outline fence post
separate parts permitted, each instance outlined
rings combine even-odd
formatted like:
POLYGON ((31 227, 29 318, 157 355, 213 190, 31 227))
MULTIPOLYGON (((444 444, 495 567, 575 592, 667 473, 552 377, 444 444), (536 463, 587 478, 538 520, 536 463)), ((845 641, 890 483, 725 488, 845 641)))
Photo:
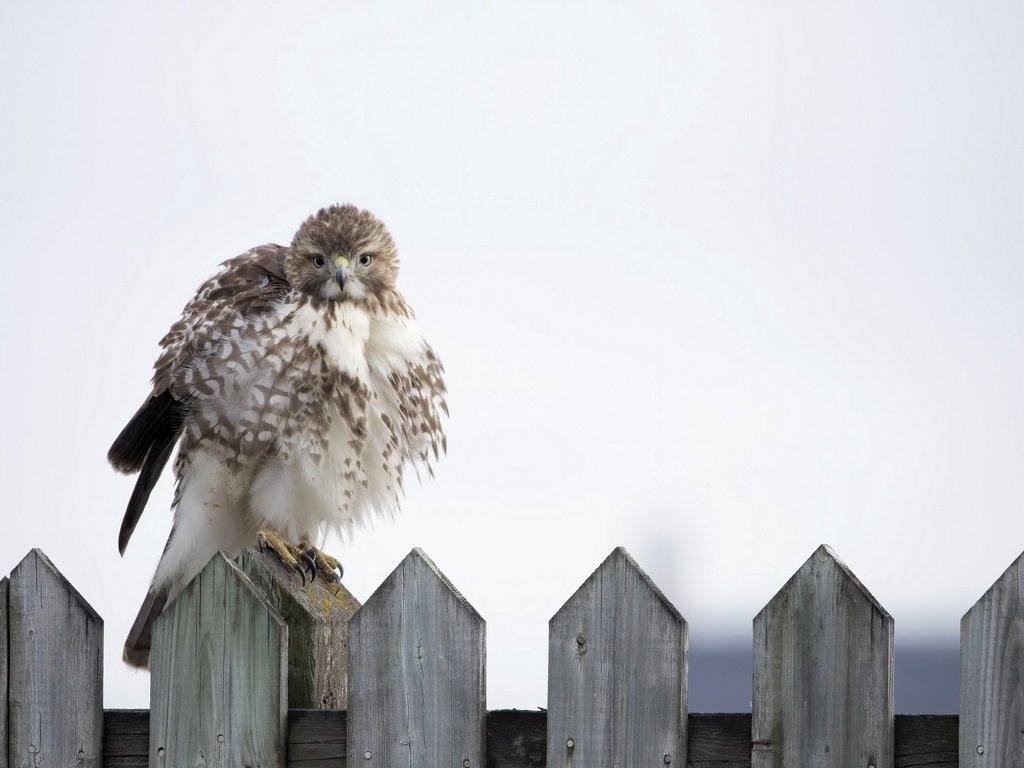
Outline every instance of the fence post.
POLYGON ((39 549, 32 549, 11 573, 7 593, 8 627, 8 728, 7 757, 12 766, 81 766, 85 768, 99 768, 102 764, 102 691, 103 621, 39 549))
POLYGON ((809 764, 826 768, 894 768, 893 659, 893 619, 828 547, 822 545, 754 619, 754 660, 752 715, 752 768, 776 768, 809 764))
POLYGON ((350 625, 350 701, 347 719, 348 735, 348 765, 369 768, 438 768, 442 766, 484 767, 485 691, 485 622, 419 548, 412 550, 355 615, 350 625))
POLYGON ((0 768, 8 768, 8 744, 7 731, 8 715, 7 710, 8 688, 8 589, 9 579, 5 577, 0 580, 0 768))
POLYGON ((687 622, 622 547, 617 547, 549 622, 549 645, 547 759, 548 768, 601 766, 672 765, 685 768, 687 761, 687 622))
POLYGON ((275 555, 249 548, 243 551, 237 561, 240 568, 262 592, 288 625, 288 708, 293 709, 348 709, 348 623, 361 605, 344 586, 321 577, 305 582, 292 570, 285 567, 275 555))
POLYGON ((959 734, 959 765, 980 768, 1018 768, 1024 764, 1024 636, 1024 570, 1022 553, 963 617, 961 623, 961 680, 959 734))
POLYGON ((287 677, 288 637, 286 624, 251 580, 222 553, 218 553, 155 621, 151 657, 149 768, 228 768, 284 766, 287 713, 287 677))

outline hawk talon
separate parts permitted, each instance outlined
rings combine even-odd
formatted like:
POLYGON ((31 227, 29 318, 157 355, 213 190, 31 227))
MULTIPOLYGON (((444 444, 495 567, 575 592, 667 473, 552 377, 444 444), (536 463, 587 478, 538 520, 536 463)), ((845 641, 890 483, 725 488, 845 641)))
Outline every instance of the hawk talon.
POLYGON ((321 566, 320 570, 321 578, 329 580, 336 583, 340 583, 344 570, 340 562, 335 558, 319 550, 314 549, 315 555, 321 566))
POLYGON ((316 550, 306 550, 298 553, 298 557, 303 563, 308 564, 310 571, 310 580, 311 582, 315 581, 317 575, 316 556, 316 550))
POLYGON ((262 553, 269 549, 285 567, 296 570, 301 577, 303 586, 307 583, 306 574, 304 566, 305 559, 300 560, 302 553, 301 548, 291 544, 280 534, 271 528, 264 528, 257 531, 257 543, 262 553))
POLYGON ((324 577, 325 578, 336 584, 340 584, 344 573, 344 569, 339 562, 336 569, 328 569, 324 577))

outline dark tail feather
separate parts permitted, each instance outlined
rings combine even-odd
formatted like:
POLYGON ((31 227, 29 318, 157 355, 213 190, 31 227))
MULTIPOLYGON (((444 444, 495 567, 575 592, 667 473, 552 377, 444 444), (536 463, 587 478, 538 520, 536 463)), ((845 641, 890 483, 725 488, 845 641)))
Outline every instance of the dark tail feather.
POLYGON ((118 547, 122 556, 152 491, 168 459, 182 428, 185 411, 184 405, 166 392, 152 396, 139 410, 115 441, 108 454, 108 458, 115 468, 127 472, 141 471, 127 506, 119 533, 118 547))
POLYGON ((176 435, 181 426, 185 410, 181 402, 174 399, 170 392, 166 390, 159 394, 151 396, 139 409, 115 440, 108 453, 108 460, 116 470, 128 474, 140 471, 152 446, 168 431, 173 431, 176 435))
POLYGON ((123 653, 123 660, 131 666, 141 669, 148 669, 151 648, 153 623, 160 614, 165 606, 167 598, 166 590, 156 591, 150 589, 125 642, 123 653))
POLYGON ((139 520, 152 491, 169 457, 177 438, 177 433, 168 433, 161 436, 160 442, 153 445, 135 485, 127 506, 120 529, 118 543, 120 555, 124 554, 128 542, 139 520))

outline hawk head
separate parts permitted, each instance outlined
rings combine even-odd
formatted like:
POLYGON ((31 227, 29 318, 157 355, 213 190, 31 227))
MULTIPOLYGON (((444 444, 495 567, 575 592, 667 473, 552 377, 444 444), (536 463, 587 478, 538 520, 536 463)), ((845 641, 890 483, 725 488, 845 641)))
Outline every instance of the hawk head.
POLYGON ((369 212, 350 205, 335 205, 321 210, 307 219, 296 232, 284 264, 285 273, 292 286, 314 298, 331 301, 361 301, 382 300, 395 291, 398 268, 398 260, 393 240, 381 221, 369 212))

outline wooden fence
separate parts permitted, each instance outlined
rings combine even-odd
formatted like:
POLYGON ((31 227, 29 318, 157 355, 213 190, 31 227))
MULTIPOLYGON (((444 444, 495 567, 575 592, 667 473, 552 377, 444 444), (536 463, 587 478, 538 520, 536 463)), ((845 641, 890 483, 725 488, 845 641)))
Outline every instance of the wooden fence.
POLYGON ((268 555, 248 551, 234 562, 219 554, 156 622, 151 661, 151 710, 102 710, 102 620, 39 550, 32 550, 0 584, 0 693, 0 768, 98 767, 217 768, 327 767, 402 768, 623 768, 689 766, 732 768, 892 768, 896 766, 1024 767, 1024 603, 1022 559, 1016 561, 961 620, 961 715, 893 716, 893 620, 844 564, 824 545, 811 556, 754 620, 752 714, 694 714, 687 712, 687 622, 622 548, 615 549, 550 621, 547 711, 485 711, 485 622, 421 550, 413 550, 362 606, 341 586, 303 585, 268 555))

